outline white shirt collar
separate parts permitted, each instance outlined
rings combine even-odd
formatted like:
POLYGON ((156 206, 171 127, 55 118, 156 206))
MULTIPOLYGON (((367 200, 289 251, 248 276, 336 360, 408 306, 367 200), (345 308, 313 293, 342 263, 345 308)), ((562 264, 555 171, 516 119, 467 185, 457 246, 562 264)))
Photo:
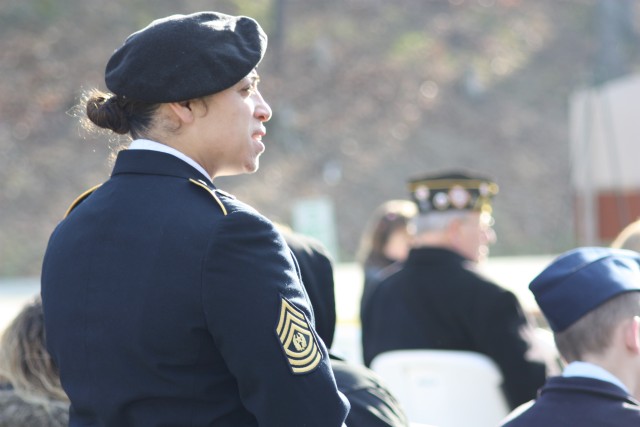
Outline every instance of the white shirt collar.
POLYGON ((596 379, 603 381, 612 383, 625 390, 625 392, 629 393, 627 387, 615 376, 600 366, 588 362, 578 361, 573 361, 564 368, 562 375, 564 377, 584 377, 596 379))
POLYGON ((161 143, 145 139, 137 139, 132 141, 129 147, 130 150, 148 150, 166 153, 174 156, 184 161, 199 171, 211 182, 210 176, 203 167, 191 158, 180 151, 161 143))

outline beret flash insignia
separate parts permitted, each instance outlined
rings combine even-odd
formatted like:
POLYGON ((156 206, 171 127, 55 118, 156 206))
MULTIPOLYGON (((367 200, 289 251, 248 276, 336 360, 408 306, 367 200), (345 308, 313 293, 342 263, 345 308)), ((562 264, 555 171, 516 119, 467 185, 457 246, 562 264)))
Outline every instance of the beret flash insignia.
POLYGON ((293 374, 304 374, 313 371, 318 365, 323 357, 316 340, 315 335, 304 314, 286 299, 281 296, 280 314, 276 332, 288 364, 293 374))

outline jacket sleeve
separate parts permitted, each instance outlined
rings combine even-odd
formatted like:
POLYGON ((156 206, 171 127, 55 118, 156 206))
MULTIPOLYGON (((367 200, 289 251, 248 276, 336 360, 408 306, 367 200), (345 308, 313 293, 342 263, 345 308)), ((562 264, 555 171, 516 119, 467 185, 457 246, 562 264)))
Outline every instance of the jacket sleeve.
POLYGON ((270 222, 254 211, 239 209, 228 214, 212 238, 203 268, 203 304, 209 330, 232 375, 236 378, 243 404, 256 418, 260 426, 342 426, 350 406, 347 400, 337 389, 326 348, 317 335, 311 322, 312 313, 296 272, 288 247, 270 222))
POLYGON ((514 294, 506 290, 500 290, 484 303, 481 308, 483 315, 477 318, 484 319, 483 326, 477 330, 484 338, 477 337, 479 349, 496 361, 503 375, 503 387, 510 407, 514 408, 536 397, 537 391, 545 382, 546 369, 545 364, 527 360, 526 354, 529 348, 529 344, 523 336, 523 330, 527 325, 527 320, 517 299, 514 294))

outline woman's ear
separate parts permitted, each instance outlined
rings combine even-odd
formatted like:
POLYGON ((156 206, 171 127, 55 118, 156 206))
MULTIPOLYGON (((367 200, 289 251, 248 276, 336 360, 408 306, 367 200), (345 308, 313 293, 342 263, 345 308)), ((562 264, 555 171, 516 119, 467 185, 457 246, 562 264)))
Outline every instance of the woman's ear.
POLYGON ((194 118, 193 110, 192 109, 192 105, 190 101, 182 101, 178 102, 167 103, 170 109, 178 118, 181 122, 185 123, 189 123, 193 122, 194 118))

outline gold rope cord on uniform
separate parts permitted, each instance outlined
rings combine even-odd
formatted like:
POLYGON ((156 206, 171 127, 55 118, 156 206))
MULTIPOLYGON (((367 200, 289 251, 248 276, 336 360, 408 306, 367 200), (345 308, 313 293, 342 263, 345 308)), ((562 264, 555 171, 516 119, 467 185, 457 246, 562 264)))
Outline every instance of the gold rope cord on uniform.
POLYGON ((90 195, 98 188, 103 184, 98 184, 85 191, 76 198, 68 208, 63 217, 64 218, 66 218, 71 212, 76 207, 90 195))
POLYGON ((222 210, 224 215, 226 216, 227 215, 227 211, 224 205, 218 197, 215 192, 204 183, 198 180, 191 178, 190 177, 189 181, 208 191, 215 200, 222 210))
POLYGON ((319 349, 312 330, 310 327, 304 314, 297 309, 284 298, 282 297, 279 321, 276 330, 279 339, 288 362, 293 372, 297 374, 309 372, 317 367, 322 358, 322 354, 319 349))

